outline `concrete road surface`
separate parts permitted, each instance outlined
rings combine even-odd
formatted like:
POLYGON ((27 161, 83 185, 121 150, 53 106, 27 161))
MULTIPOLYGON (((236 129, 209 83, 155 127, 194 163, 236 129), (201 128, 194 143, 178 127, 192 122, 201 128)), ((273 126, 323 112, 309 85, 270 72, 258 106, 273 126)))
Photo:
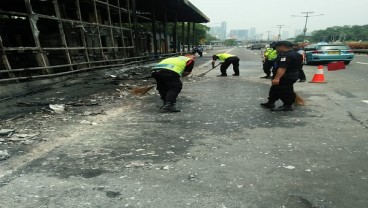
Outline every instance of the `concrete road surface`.
MULTIPOLYGON (((12 135, 1 136, 0 151, 7 150, 9 156, 0 163, 0 207, 49 207, 110 207, 179 208, 183 207, 204 208, 271 208, 351 207, 358 208, 368 206, 368 133, 368 114, 367 71, 364 63, 368 63, 368 56, 359 56, 344 70, 328 72, 325 65, 324 74, 327 84, 295 83, 295 91, 306 100, 306 106, 296 106, 293 112, 272 112, 259 106, 267 97, 271 81, 258 78, 263 76, 259 52, 243 48, 219 48, 208 52, 198 60, 192 76, 184 79, 184 87, 177 104, 182 113, 161 113, 159 109, 161 104, 157 92, 153 91, 142 97, 120 94, 117 86, 89 95, 90 100, 98 100, 101 104, 84 107, 70 107, 65 113, 55 114, 39 109, 31 114, 17 118, 2 121, 1 129, 16 129, 12 135), (240 77, 217 77, 220 69, 214 69, 201 78, 196 77, 209 69, 211 56, 220 52, 228 52, 240 56, 240 77), (26 140, 13 135, 24 133, 37 135, 26 140)), ((68 95, 69 85, 54 89, 48 96, 68 95)), ((304 66, 309 81, 316 71, 317 66, 304 66)), ((105 85, 89 84, 89 88, 100 88, 105 85)), ((232 74, 231 65, 227 74, 232 74)))

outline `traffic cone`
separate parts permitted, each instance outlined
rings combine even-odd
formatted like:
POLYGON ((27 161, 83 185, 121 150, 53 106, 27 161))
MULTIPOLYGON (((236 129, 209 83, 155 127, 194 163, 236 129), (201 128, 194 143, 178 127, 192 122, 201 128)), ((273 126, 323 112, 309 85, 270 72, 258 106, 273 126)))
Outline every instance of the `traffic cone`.
POLYGON ((317 69, 317 71, 314 75, 311 81, 309 82, 312 83, 326 83, 324 76, 323 69, 323 65, 319 65, 317 69))

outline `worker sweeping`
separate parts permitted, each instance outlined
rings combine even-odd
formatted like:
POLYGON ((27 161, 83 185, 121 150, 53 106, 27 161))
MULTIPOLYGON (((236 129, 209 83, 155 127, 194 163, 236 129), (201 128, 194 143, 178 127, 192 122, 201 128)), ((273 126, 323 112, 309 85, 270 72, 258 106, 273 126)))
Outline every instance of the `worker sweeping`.
POLYGON ((212 65, 213 69, 215 67, 215 63, 218 59, 223 62, 220 68, 221 74, 217 76, 219 77, 226 77, 227 75, 227 69, 232 63, 234 72, 233 76, 239 76, 239 63, 240 59, 236 56, 231 54, 225 53, 221 53, 223 54, 217 54, 212 56, 212 65))
POLYGON ((189 75, 191 73, 194 66, 195 56, 190 54, 183 56, 173 57, 164 59, 153 67, 151 72, 153 77, 156 81, 157 85, 157 89, 164 104, 161 108, 164 112, 180 112, 180 110, 176 108, 176 100, 178 96, 182 89, 183 85, 179 77, 184 77, 189 75))

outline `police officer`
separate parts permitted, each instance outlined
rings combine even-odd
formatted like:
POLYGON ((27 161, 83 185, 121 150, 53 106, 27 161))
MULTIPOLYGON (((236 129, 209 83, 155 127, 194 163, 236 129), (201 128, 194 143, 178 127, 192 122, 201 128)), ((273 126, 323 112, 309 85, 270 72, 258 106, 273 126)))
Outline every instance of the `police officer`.
POLYGON ((182 83, 179 77, 184 77, 190 74, 194 66, 195 56, 190 54, 184 56, 174 57, 168 58, 163 60, 157 64, 152 68, 152 76, 156 81, 157 85, 157 89, 164 104, 161 108, 164 112, 180 112, 180 110, 176 108, 175 103, 178 96, 182 89, 182 83))
POLYGON ((213 55, 212 58, 212 68, 216 67, 215 66, 215 63, 218 59, 223 62, 220 67, 221 75, 218 75, 218 77, 223 77, 227 76, 226 70, 232 63, 234 72, 233 76, 239 76, 239 63, 240 59, 236 56, 231 54, 226 53, 222 53, 222 54, 213 55))
POLYGON ((194 47, 193 48, 193 54, 194 56, 197 52, 200 57, 204 56, 203 55, 203 48, 200 46, 196 46, 194 47))
POLYGON ((294 90, 293 85, 299 78, 299 71, 302 66, 303 56, 292 49, 293 45, 290 41, 278 41, 275 45, 278 55, 276 59, 276 68, 275 73, 272 78, 272 85, 269 92, 268 102, 264 103, 260 103, 262 107, 270 109, 274 111, 292 111, 294 102, 296 97, 294 90), (275 109, 275 103, 279 98, 284 104, 275 109))
POLYGON ((263 70, 266 75, 259 78, 267 79, 271 79, 271 69, 273 66, 275 62, 275 60, 277 56, 277 52, 275 48, 275 42, 273 42, 269 45, 271 46, 267 48, 264 54, 263 69, 263 70))
MULTIPOLYGON (((305 52, 304 50, 300 48, 298 44, 294 44, 293 47, 294 50, 302 55, 303 59, 303 63, 304 63, 305 57, 305 52)), ((303 67, 301 67, 299 73, 299 82, 305 82, 306 80, 306 76, 304 72, 303 67)))

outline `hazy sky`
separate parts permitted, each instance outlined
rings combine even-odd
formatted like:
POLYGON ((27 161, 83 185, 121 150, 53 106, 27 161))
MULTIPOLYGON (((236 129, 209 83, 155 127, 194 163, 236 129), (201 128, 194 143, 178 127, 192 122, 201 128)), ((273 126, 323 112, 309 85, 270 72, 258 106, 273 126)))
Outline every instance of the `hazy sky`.
POLYGON ((325 15, 312 17, 308 18, 307 28, 309 32, 320 29, 324 29, 331 26, 356 25, 368 25, 368 0, 281 0, 277 1, 273 0, 188 0, 193 4, 207 16, 211 19, 207 26, 216 26, 223 21, 227 21, 227 33, 232 29, 248 29, 255 26, 257 33, 262 33, 267 34, 266 31, 272 31, 272 33, 278 34, 278 27, 275 25, 286 25, 281 30, 289 31, 290 35, 294 35, 295 29, 304 29, 305 17, 291 17, 294 15, 303 16, 302 12, 307 12, 311 11, 316 13, 310 15, 324 14, 325 15))

